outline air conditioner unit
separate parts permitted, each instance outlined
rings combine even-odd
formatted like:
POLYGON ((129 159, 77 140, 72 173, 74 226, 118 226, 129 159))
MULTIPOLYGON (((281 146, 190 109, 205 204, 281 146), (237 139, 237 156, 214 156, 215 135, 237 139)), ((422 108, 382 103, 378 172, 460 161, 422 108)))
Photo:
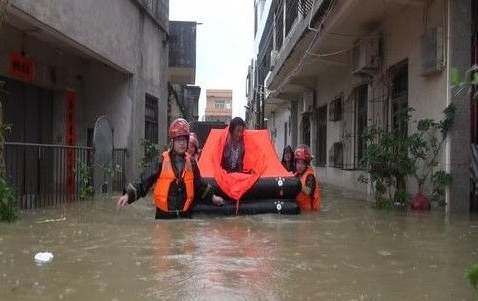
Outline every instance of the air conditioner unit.
POLYGON ((276 65, 278 60, 279 54, 277 50, 272 50, 270 56, 270 69, 272 70, 276 65))
POLYGON ((380 64, 379 51, 379 42, 378 38, 374 37, 372 38, 364 38, 359 41, 354 47, 352 51, 352 74, 357 75, 372 75, 379 71, 380 64))
POLYGON ((444 67, 444 51, 443 32, 443 28, 440 26, 430 29, 424 34, 420 36, 420 59, 421 75, 424 76, 437 72, 442 71, 444 67))
POLYGON ((303 93, 302 100, 302 114, 310 114, 313 112, 314 108, 314 91, 312 90, 307 90, 303 93))

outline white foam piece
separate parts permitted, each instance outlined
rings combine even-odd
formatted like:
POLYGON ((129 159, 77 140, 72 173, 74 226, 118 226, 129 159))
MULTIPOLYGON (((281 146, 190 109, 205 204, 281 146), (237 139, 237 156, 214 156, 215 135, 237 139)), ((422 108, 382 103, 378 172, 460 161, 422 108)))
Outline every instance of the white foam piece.
POLYGON ((52 261, 53 257, 54 257, 52 253, 48 252, 40 252, 36 254, 35 254, 34 258, 36 263, 39 264, 48 263, 52 261))

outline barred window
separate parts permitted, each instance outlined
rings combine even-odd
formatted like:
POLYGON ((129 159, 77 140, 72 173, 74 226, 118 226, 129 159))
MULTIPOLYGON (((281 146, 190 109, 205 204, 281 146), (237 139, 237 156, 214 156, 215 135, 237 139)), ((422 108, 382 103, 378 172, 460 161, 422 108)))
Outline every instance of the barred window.
POLYGON ((152 96, 147 94, 145 100, 145 134, 144 138, 152 143, 158 143, 158 99, 152 96))

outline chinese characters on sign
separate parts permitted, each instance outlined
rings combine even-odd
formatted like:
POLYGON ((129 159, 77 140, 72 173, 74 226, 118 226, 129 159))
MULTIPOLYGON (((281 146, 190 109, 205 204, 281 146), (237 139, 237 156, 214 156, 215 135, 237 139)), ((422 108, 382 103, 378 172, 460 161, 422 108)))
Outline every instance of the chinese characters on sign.
POLYGON ((9 67, 9 71, 10 75, 19 79, 29 82, 33 82, 35 75, 35 64, 34 60, 28 57, 24 56, 20 52, 10 51, 9 67))

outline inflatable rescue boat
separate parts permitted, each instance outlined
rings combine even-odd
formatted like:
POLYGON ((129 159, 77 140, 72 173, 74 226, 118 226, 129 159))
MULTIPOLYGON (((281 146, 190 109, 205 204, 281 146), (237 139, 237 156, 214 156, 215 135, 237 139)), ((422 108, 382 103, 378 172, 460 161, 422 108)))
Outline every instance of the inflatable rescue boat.
POLYGON ((202 150, 198 164, 202 177, 215 188, 216 194, 222 196, 227 203, 223 206, 216 206, 212 204, 203 202, 196 202, 192 209, 193 214, 233 215, 274 213, 283 214, 300 214, 300 209, 295 200, 296 195, 300 192, 300 181, 284 168, 279 160, 267 130, 244 130, 244 136, 245 154, 243 162, 243 166, 247 173, 227 173, 221 166, 222 154, 228 133, 228 129, 212 129, 202 150))

